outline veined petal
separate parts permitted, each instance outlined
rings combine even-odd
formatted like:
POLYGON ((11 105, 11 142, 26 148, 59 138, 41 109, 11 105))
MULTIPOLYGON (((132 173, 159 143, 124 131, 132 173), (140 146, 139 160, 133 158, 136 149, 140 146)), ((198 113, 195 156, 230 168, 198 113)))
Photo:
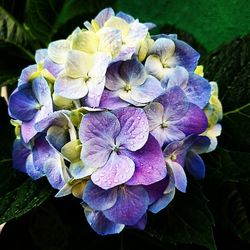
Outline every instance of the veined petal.
POLYGON ((142 217, 145 213, 148 207, 149 201, 149 199, 147 193, 143 187, 139 186, 125 186, 118 189, 117 200, 114 206, 109 209, 108 209, 103 212, 106 217, 112 221, 116 223, 121 223, 127 225, 133 225, 137 223, 142 217))
POLYGON ((142 109, 130 107, 125 107, 127 108, 122 108, 114 111, 114 113, 120 122, 121 130, 117 138, 116 137, 116 142, 120 145, 132 151, 135 151, 141 148, 146 142, 148 138, 149 130, 149 128, 147 118, 145 113, 142 109))
POLYGON ((65 40, 61 39, 63 40, 58 40, 50 43, 48 47, 48 57, 53 61, 56 63, 60 64, 64 64, 65 63, 67 58, 67 54, 70 48, 70 42, 67 40, 65 40))
POLYGON ((129 180, 132 176, 135 170, 135 165, 133 161, 128 157, 123 155, 119 155, 115 152, 114 152, 110 155, 109 159, 106 164, 102 167, 96 170, 91 176, 92 181, 97 185, 103 189, 109 189, 124 183, 129 180))

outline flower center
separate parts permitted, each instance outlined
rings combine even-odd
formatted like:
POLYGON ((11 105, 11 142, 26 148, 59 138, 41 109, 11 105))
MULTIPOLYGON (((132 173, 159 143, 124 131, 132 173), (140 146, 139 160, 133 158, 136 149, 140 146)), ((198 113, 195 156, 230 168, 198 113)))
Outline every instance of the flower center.
POLYGON ((170 158, 172 161, 176 161, 177 157, 175 154, 172 154, 170 157, 170 158))
POLYGON ((115 146, 111 149, 115 152, 119 152, 119 145, 114 145, 115 146))
POLYGON ((168 125, 167 121, 163 121, 161 125, 162 128, 167 128, 168 126, 168 125))
POLYGON ((127 92, 131 91, 131 89, 132 89, 130 84, 126 84, 124 87, 124 90, 127 92))
POLYGON ((87 83, 90 79, 91 77, 87 74, 84 78, 85 83, 87 83))

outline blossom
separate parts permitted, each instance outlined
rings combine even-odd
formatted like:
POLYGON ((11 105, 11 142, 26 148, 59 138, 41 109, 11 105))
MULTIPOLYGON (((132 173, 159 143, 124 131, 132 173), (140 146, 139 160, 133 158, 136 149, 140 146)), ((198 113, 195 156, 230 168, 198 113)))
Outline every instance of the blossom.
POLYGON ((166 174, 166 170, 164 161, 159 144, 152 136, 148 136, 149 130, 147 118, 142 109, 129 107, 119 109, 112 113, 108 111, 88 114, 83 117, 79 132, 81 141, 83 144, 81 158, 85 166, 83 170, 90 174, 93 182, 97 185, 104 189, 108 189, 123 183, 128 183, 131 185, 136 185, 143 184, 147 185, 162 179, 166 174), (145 166, 145 161, 148 164, 145 166))
POLYGON ((160 95, 163 91, 161 84, 156 78, 152 76, 147 74, 145 69, 143 65, 136 59, 132 59, 124 62, 118 62, 111 65, 108 70, 106 76, 106 83, 105 85, 107 89, 101 100, 101 106, 111 109, 115 109, 119 106, 127 106, 130 104, 137 106, 141 106, 153 100, 160 95))
POLYGON ((67 61, 65 65, 65 69, 61 73, 55 81, 54 90, 56 94, 70 99, 78 99, 82 98, 86 96, 86 101, 90 106, 94 107, 98 106, 104 88, 105 82, 105 75, 108 65, 110 61, 110 57, 103 53, 99 52, 92 55, 84 52, 75 50, 68 51, 67 61))
POLYGON ((177 140, 181 140, 186 136, 192 134, 199 134, 205 131, 207 127, 207 119, 203 111, 199 107, 192 103, 188 102, 184 92, 182 91, 180 87, 175 86, 159 97, 151 103, 144 108, 149 122, 149 128, 150 132, 157 140, 161 146, 172 141, 177 140))
POLYGON ((23 84, 18 87, 11 95, 9 99, 9 114, 14 118, 22 121, 21 132, 23 139, 26 144, 29 140, 37 134, 37 132, 34 127, 34 124, 39 121, 50 115, 53 111, 51 95, 49 87, 47 81, 42 77, 38 77, 33 80, 31 84, 29 83, 23 84))
POLYGON ((60 189, 64 184, 67 177, 66 171, 66 167, 59 153, 49 145, 44 136, 44 134, 40 134, 36 136, 33 144, 29 143, 29 144, 24 143, 22 139, 16 139, 13 146, 13 152, 12 156, 13 160, 13 166, 20 171, 27 173, 31 178, 35 180, 40 178, 46 176, 49 182, 53 188, 60 189))
POLYGON ((157 39, 151 48, 149 55, 146 60, 145 65, 147 72, 160 80, 164 80, 164 78, 169 77, 173 70, 177 66, 181 66, 190 72, 193 72, 196 68, 199 57, 199 54, 190 46, 186 43, 180 40, 173 38, 170 36, 165 36, 157 39))

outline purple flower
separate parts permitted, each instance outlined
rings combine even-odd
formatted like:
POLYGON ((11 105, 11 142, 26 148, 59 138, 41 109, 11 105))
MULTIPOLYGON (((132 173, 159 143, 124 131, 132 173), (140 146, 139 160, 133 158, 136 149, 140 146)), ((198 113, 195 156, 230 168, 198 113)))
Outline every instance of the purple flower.
POLYGON ((182 140, 185 136, 193 134, 199 134, 205 131, 207 127, 207 119, 203 111, 199 107, 192 103, 188 102, 185 93, 180 89, 182 88, 176 86, 170 89, 164 94, 159 97, 150 104, 144 108, 148 119, 150 132, 158 141, 161 146, 165 144, 177 140, 182 140))
POLYGON ((188 72, 184 67, 177 66, 177 67, 173 69, 171 73, 165 77, 162 81, 162 84, 165 89, 169 89, 173 87, 174 86, 178 86, 182 88, 182 89, 185 93, 189 102, 193 103, 200 107, 202 109, 208 104, 210 97, 211 90, 211 86, 208 81, 204 78, 192 72, 188 72))
POLYGON ((186 191, 187 184, 187 180, 186 175, 184 169, 191 173, 195 178, 200 179, 204 178, 205 174, 205 166, 203 161, 198 154, 200 154, 206 151, 210 144, 210 140, 205 136, 191 135, 181 141, 175 141, 169 144, 164 150, 164 154, 166 161, 168 165, 171 169, 173 173, 174 180, 175 186, 179 191, 184 192, 186 191))
POLYGON ((140 185, 138 184, 148 185, 162 179, 166 176, 166 171, 165 162, 159 145, 155 139, 149 135, 149 129, 146 115, 142 109, 129 107, 116 110, 112 113, 107 111, 92 113, 85 115, 82 120, 79 131, 79 136, 83 145, 81 154, 81 158, 85 166, 83 170, 88 175, 92 173, 91 178, 94 183, 104 189, 108 189, 124 183, 131 185, 140 185))
POLYGON ((172 74, 173 69, 177 66, 181 66, 192 73, 196 67, 198 62, 199 56, 198 52, 194 50, 191 46, 184 42, 180 40, 172 38, 169 36, 163 37, 157 39, 151 49, 148 58, 146 59, 145 66, 148 73, 156 77, 157 79, 162 80, 166 77, 172 74))
POLYGON ((9 112, 10 116, 21 121, 22 121, 21 132, 23 139, 26 144, 30 139, 35 136, 37 132, 34 127, 34 124, 39 121, 52 114, 53 110, 51 95, 49 87, 47 81, 42 77, 38 77, 31 82, 33 83, 28 83, 20 85, 11 95, 9 99, 9 112))
POLYGON ((102 97, 100 106, 105 108, 114 109, 120 106, 132 104, 136 106, 141 106, 153 100, 160 95, 163 91, 161 84, 156 78, 152 76, 147 74, 145 69, 143 65, 136 59, 132 59, 127 61, 115 63, 111 65, 108 69, 106 76, 106 85, 107 91, 102 97))
POLYGON ((49 145, 45 138, 43 134, 41 134, 35 138, 33 144, 27 144, 22 141, 22 139, 16 139, 13 146, 13 155, 12 153, 13 161, 13 166, 20 171, 27 173, 31 178, 35 180, 44 176, 46 176, 49 182, 53 188, 60 189, 65 183, 66 171, 65 173, 66 168, 63 162, 59 153, 49 145))

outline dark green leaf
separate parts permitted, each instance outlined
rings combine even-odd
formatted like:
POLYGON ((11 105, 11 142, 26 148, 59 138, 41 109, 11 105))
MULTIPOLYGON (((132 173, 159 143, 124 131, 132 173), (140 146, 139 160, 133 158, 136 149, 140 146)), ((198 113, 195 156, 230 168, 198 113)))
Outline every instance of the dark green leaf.
POLYGON ((146 231, 151 237, 159 239, 160 241, 175 244, 180 243, 189 244, 193 243, 199 245, 206 246, 207 248, 212 250, 216 248, 213 236, 213 232, 212 228, 214 224, 212 215, 209 210, 207 206, 207 200, 202 193, 200 187, 197 185, 195 185, 190 182, 187 194, 180 194, 178 193, 171 205, 164 210, 158 214, 153 216, 149 221, 146 231))
MULTIPOLYGON (((20 53, 28 59, 32 60, 33 56, 27 48, 27 47, 31 45, 31 38, 27 32, 21 24, 17 22, 17 20, 9 14, 6 10, 1 7, 0 8, 0 49, 3 50, 13 47, 20 53)), ((13 51, 9 50, 10 53, 13 53, 13 51)), ((6 62, 1 62, 4 63, 6 62)))
POLYGON ((233 40, 239 36, 250 33, 249 18, 250 1, 246 0, 199 0, 201 1, 193 0, 186 1, 180 0, 136 0, 138 1, 130 0, 126 1, 118 0, 115 9, 127 12, 145 22, 151 21, 156 23, 160 28, 167 24, 172 25, 193 35, 201 45, 203 45, 209 52, 219 47, 220 45, 233 40))
POLYGON ((37 181, 35 182, 28 178, 18 186, 14 189, 8 192, 0 197, 0 224, 15 218, 19 217, 29 211, 33 208, 39 206, 43 202, 50 196, 51 192, 51 188, 45 180, 37 181))

